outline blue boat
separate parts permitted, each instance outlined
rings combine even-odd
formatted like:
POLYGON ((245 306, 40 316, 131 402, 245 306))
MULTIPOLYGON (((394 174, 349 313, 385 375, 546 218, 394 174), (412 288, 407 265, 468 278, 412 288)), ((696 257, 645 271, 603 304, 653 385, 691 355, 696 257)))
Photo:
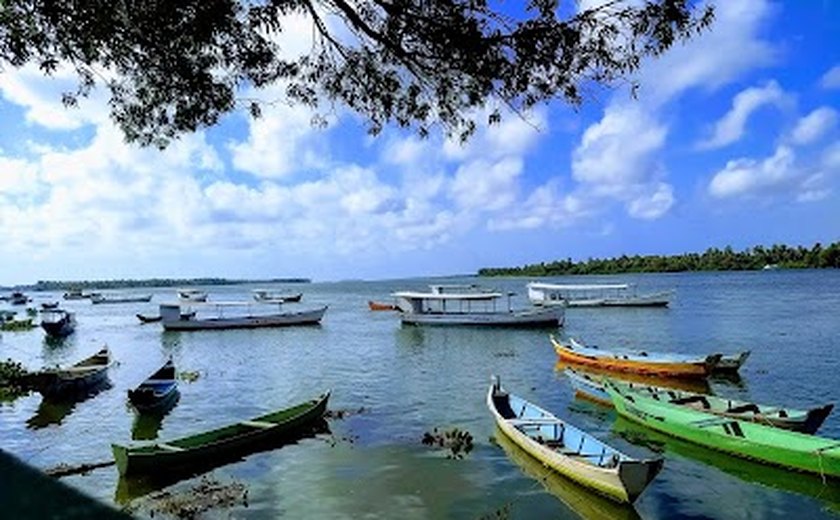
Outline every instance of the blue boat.
POLYGON ((171 357, 164 365, 145 380, 135 389, 128 390, 128 399, 132 406, 139 412, 150 412, 167 409, 178 397, 177 383, 174 364, 171 357))

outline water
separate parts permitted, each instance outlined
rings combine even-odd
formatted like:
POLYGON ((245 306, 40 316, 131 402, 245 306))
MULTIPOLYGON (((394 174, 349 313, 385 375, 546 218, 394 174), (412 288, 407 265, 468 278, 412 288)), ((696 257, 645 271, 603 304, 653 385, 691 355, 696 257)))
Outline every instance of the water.
MULTIPOLYGON (((330 308, 320 326, 256 330, 163 333, 159 324, 140 325, 134 313, 157 314, 156 302, 173 300, 173 289, 158 289, 151 304, 93 305, 86 301, 62 302, 77 314, 77 333, 58 345, 45 343, 41 329, 1 335, 0 358, 13 357, 31 368, 76 362, 107 343, 119 364, 110 371, 111 388, 71 407, 44 407, 37 393, 0 406, 0 447, 38 468, 110 460, 110 442, 128 442, 134 435, 171 438, 216 427, 309 399, 329 388, 333 391, 329 409, 355 412, 328 422, 331 432, 214 469, 210 474, 221 481, 243 481, 249 488, 247 507, 238 506, 229 512, 236 517, 273 518, 474 518, 499 514, 514 518, 592 516, 598 501, 550 478, 541 483, 540 468, 523 468, 491 439, 495 428, 483 402, 491 374, 499 374, 505 387, 634 455, 651 456, 654 449, 667 459, 664 469, 625 517, 773 518, 789 514, 810 518, 835 518, 840 512, 840 484, 746 462, 662 436, 617 419, 615 412, 573 398, 544 330, 522 330, 401 327, 395 314, 367 310, 367 300, 389 301, 392 290, 423 289, 430 280, 321 283, 277 288, 304 292, 300 307, 328 304, 330 308), (195 382, 181 382, 181 400, 162 422, 135 426, 133 413, 126 405, 126 392, 158 367, 171 354, 179 370, 199 373, 195 382), (475 449, 460 461, 419 443, 424 433, 435 429, 466 428, 475 438, 475 449)), ((637 282, 642 290, 676 289, 676 297, 669 309, 568 309, 564 333, 594 344, 683 353, 754 351, 737 380, 712 379, 711 388, 717 394, 801 407, 839 401, 840 271, 774 271, 739 273, 702 273, 555 278, 567 282, 637 282)), ((63 480, 104 502, 124 504, 144 487, 119 478, 113 466, 63 480)), ((513 303, 525 306, 525 279, 457 279, 445 282, 470 282, 518 292, 513 303)), ((206 287, 212 300, 250 299, 250 286, 206 287)), ((840 439, 840 414, 836 410, 821 428, 821 435, 840 439)), ((34 293, 37 302, 60 299, 60 294, 34 293)), ((190 487, 199 477, 174 484, 175 489, 190 487)))

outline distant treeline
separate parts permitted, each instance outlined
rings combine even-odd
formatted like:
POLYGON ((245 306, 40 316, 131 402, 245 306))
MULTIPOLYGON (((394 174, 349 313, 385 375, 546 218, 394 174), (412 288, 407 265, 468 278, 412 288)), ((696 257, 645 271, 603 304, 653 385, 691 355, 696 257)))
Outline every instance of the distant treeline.
POLYGON ((30 288, 37 291, 43 291, 105 289, 112 289, 146 287, 178 287, 201 286, 232 285, 255 283, 271 284, 276 283, 310 283, 311 279, 303 278, 282 278, 251 280, 233 280, 221 278, 197 278, 183 279, 154 278, 148 279, 91 280, 75 281, 39 281, 30 288))
POLYGON ((819 242, 809 249, 801 246, 791 247, 784 245, 774 245, 770 247, 756 246, 737 253, 729 245, 723 249, 709 248, 703 253, 689 253, 669 256, 653 255, 642 256, 638 255, 604 259, 589 259, 585 261, 575 262, 569 259, 545 263, 526 265, 522 267, 503 267, 483 268, 478 271, 479 276, 544 276, 567 275, 605 274, 644 272, 723 271, 746 270, 758 270, 766 268, 840 268, 840 242, 835 242, 824 248, 819 242))

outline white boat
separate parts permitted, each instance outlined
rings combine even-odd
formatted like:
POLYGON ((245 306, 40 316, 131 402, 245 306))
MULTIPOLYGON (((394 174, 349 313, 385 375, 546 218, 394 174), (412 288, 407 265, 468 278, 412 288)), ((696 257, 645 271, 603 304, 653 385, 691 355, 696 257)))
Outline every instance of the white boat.
POLYGON ((302 293, 274 293, 266 289, 254 289, 252 292, 253 299, 258 302, 275 303, 298 302, 302 299, 302 293))
POLYGON ((245 302, 215 302, 211 303, 193 303, 186 307, 183 303, 160 304, 161 322, 165 330, 184 331, 219 329, 254 328, 315 324, 319 323, 327 310, 327 306, 290 312, 279 311, 280 306, 245 302))
POLYGON ((90 299, 93 304, 111 304, 126 303, 149 302, 152 298, 152 294, 142 295, 103 295, 96 293, 91 295, 90 299))
POLYGON ((498 378, 494 377, 486 398, 487 405, 492 414, 499 429, 517 445, 548 467, 560 474, 588 488, 598 492, 620 503, 633 503, 659 472, 663 464, 663 459, 636 459, 621 452, 593 436, 520 397, 506 392, 500 385, 498 378))
POLYGON ((393 293, 403 324, 426 325, 458 325, 481 326, 533 327, 562 326, 565 316, 565 310, 561 307, 543 308, 515 311, 511 308, 511 293, 506 294, 483 290, 475 286, 434 285, 429 292, 418 292, 406 291, 393 293), (506 295, 508 300, 504 305, 498 302, 506 295), (450 292, 459 290, 464 292, 450 292))
POLYGON ((196 289, 177 289, 178 300, 186 302, 203 302, 207 301, 208 295, 205 291, 200 290, 196 289))
POLYGON ((54 337, 64 337, 73 333, 76 325, 75 314, 61 309, 46 309, 41 311, 41 326, 45 331, 47 335, 54 337))
POLYGON ((532 282, 527 285, 529 299, 534 305, 543 306, 559 305, 573 307, 666 307, 675 291, 663 291, 645 294, 637 294, 635 286, 631 284, 557 284, 538 282, 532 282))

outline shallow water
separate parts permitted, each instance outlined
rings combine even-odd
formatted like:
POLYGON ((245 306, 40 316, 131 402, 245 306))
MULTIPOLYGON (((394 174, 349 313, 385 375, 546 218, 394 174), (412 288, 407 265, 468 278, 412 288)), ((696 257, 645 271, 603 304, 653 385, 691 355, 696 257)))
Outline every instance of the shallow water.
MULTIPOLYGON (((648 517, 773 518, 793 513, 807 518, 836 517, 840 511, 840 484, 742 461, 671 439, 618 419, 613 411, 573 398, 547 337, 551 330, 522 330, 401 327, 393 313, 368 311, 367 300, 389 301, 392 290, 423 289, 430 280, 321 283, 276 288, 305 293, 299 307, 330 305, 322 325, 277 329, 164 333, 159 324, 139 324, 134 313, 157 314, 156 303, 175 299, 173 289, 159 289, 150 304, 91 305, 87 300, 61 303, 77 313, 77 333, 58 344, 45 343, 42 330, 2 333, 0 358, 13 357, 31 368, 76 362, 107 343, 119 364, 110 371, 111 387, 73 406, 45 406, 37 393, 0 406, 0 447, 39 468, 110 460, 110 442, 127 442, 135 435, 171 438, 217 427, 299 402, 332 388, 330 409, 351 411, 345 418, 328 420, 330 432, 217 468, 209 473, 222 481, 234 479, 248 484, 248 505, 232 509, 233 516, 309 518, 474 518, 499 514, 514 518, 597 516, 591 507, 581 507, 580 490, 564 495, 562 483, 549 482, 518 464, 492 440, 495 428, 483 402, 491 373, 499 374, 505 387, 636 456, 664 455, 666 466, 628 514, 648 517), (199 373, 195 382, 180 382, 181 400, 159 424, 135 424, 135 416, 126 405, 126 391, 159 367, 170 354, 179 370, 199 373), (454 428, 467 429, 475 439, 475 449, 460 461, 419 443, 425 431, 454 428)), ((840 271, 774 271, 741 273, 700 273, 556 278, 568 282, 637 282, 642 290, 676 289, 676 297, 669 309, 569 309, 563 333, 598 345, 684 353, 753 351, 738 380, 712 379, 710 388, 717 394, 801 407, 839 401, 840 271)), ((63 480, 104 502, 122 504, 149 488, 145 483, 121 480, 113 466, 63 480)), ((445 281, 465 281, 517 292, 514 303, 525 306, 525 279, 455 279, 445 281)), ((250 286, 206 287, 212 300, 250 299, 250 286)), ((821 428, 821 435, 840 439, 840 414, 836 410, 821 428)), ((60 294, 32 293, 37 303, 59 299, 60 294)), ((174 484, 187 487, 194 479, 174 484)))

